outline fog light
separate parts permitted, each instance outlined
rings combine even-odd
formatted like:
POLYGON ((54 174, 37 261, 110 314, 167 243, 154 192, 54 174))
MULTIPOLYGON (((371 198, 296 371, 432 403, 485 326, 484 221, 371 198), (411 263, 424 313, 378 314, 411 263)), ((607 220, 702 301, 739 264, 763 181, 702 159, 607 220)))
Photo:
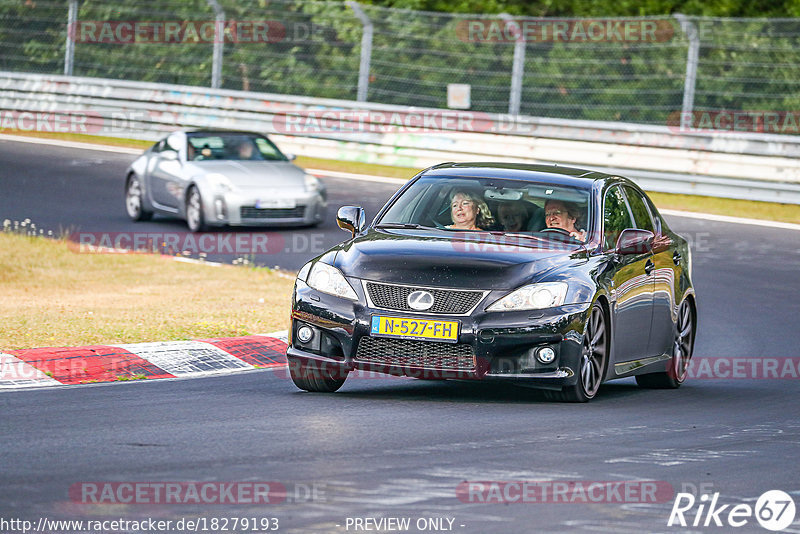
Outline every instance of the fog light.
POLYGON ((313 335, 313 329, 307 326, 301 326, 297 332, 297 336, 298 340, 302 343, 308 343, 312 339, 313 335))
POLYGON ((536 357, 541 363, 546 364, 552 363, 554 360, 556 355, 554 350, 549 347, 544 347, 537 350, 536 357))

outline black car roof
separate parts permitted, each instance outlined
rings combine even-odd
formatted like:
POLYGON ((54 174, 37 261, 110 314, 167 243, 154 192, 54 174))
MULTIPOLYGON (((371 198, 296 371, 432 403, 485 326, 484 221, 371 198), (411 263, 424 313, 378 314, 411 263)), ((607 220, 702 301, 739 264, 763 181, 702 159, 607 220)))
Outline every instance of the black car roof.
POLYGON ((550 183, 581 188, 590 188, 594 181, 615 177, 615 176, 591 170, 555 165, 540 165, 496 162, 470 162, 468 163, 444 163, 430 168, 423 171, 423 175, 427 177, 441 176, 445 177, 478 177, 482 178, 491 177, 550 183))

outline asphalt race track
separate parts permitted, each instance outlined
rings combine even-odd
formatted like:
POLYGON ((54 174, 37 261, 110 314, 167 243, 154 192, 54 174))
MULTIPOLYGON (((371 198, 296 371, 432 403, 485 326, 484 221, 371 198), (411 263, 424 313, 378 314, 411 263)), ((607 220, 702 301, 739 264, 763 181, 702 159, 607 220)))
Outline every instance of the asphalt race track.
MULTIPOLYGON (((0 396, 0 518, 42 519, 204 519, 210 532, 212 519, 237 518, 279 518, 279 532, 359 532, 355 519, 410 518, 410 532, 446 530, 465 533, 572 532, 765 532, 754 517, 735 530, 726 523, 732 505, 753 506, 765 490, 785 490, 800 506, 800 401, 800 378, 696 378, 676 391, 645 391, 629 379, 605 385, 590 405, 549 404, 534 392, 491 385, 399 379, 351 378, 336 395, 300 393, 281 371, 266 370, 234 375, 188 380, 141 381, 79 387, 3 392, 0 396), (282 484, 288 494, 283 502, 222 504, 149 503, 85 504, 76 492, 86 483, 262 482, 282 484), (497 481, 496 488, 513 481, 618 482, 646 480, 672 489, 653 501, 632 497, 580 500, 573 491, 571 502, 516 502, 512 493, 500 504, 458 492, 465 482, 497 481), (696 527, 667 526, 677 492, 695 493, 699 502, 684 515, 690 526, 700 506, 699 494, 719 494, 717 506, 730 505, 719 517, 724 526, 703 526, 705 511, 696 527)), ((800 342, 798 287, 800 283, 800 232, 669 217, 672 228, 692 240, 699 318, 695 358, 763 359, 791 358, 797 371, 800 342)), ((95 232, 186 231, 183 222, 158 218, 148 223, 130 223, 124 211, 122 174, 131 156, 95 151, 0 141, 0 220, 29 218, 43 229, 95 232)), ((346 237, 333 221, 334 210, 341 204, 361 204, 371 218, 396 185, 325 178, 330 194, 330 219, 318 228, 278 231, 286 244, 283 251, 257 258, 260 263, 296 269, 319 251, 346 237)), ((799 514, 784 532, 800 532, 799 514)))

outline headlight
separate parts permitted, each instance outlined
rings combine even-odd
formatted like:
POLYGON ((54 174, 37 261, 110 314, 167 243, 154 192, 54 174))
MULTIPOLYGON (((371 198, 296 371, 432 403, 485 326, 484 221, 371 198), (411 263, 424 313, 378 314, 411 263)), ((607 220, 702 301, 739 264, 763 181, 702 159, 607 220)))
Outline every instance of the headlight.
POLYGON ((233 187, 229 179, 225 175, 218 173, 210 173, 205 176, 207 182, 214 188, 221 191, 226 192, 232 191, 233 187))
POLYGON ((515 311, 541 309, 559 306, 564 303, 568 287, 568 284, 563 282, 552 282, 526 285, 516 290, 500 299, 488 307, 486 311, 515 311))
POLYGON ((312 264, 312 262, 308 262, 300 269, 297 275, 297 279, 305 282, 312 264))
POLYGON ((340 271, 334 267, 318 261, 314 265, 307 280, 307 284, 311 287, 325 293, 353 300, 358 300, 358 296, 340 271))
POLYGON ((306 190, 312 192, 320 190, 320 180, 316 176, 306 173, 304 176, 305 186, 306 190))

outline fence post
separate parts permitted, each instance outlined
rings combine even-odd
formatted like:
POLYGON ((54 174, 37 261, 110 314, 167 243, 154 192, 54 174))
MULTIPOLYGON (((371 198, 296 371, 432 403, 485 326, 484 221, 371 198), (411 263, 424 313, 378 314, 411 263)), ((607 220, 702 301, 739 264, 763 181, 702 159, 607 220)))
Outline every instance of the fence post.
POLYGON ((363 28, 361 47, 357 96, 357 101, 363 102, 367 101, 372 44, 373 34, 373 24, 369 18, 358 3, 352 0, 347 0, 347 5, 351 7, 362 24, 363 28))
POLYGON ((215 89, 220 88, 222 79, 222 66, 223 58, 224 36, 225 15, 224 11, 216 0, 207 0, 208 5, 215 11, 215 32, 212 61, 212 72, 211 87, 215 89))
POLYGON ((515 36, 514 54, 513 58, 508 113, 513 116, 520 115, 520 108, 526 46, 525 39, 517 22, 508 14, 503 13, 498 16, 505 22, 507 27, 505 32, 515 36))
POLYGON ((64 68, 64 75, 68 76, 72 76, 73 72, 74 58, 74 50, 77 28, 76 28, 78 4, 78 0, 69 0, 68 17, 64 68))
POLYGON ((683 32, 685 33, 689 41, 687 57, 685 81, 680 126, 681 124, 681 131, 686 131, 692 126, 691 115, 693 110, 700 42, 699 35, 696 25, 690 21, 684 14, 674 14, 674 16, 679 23, 683 32))

